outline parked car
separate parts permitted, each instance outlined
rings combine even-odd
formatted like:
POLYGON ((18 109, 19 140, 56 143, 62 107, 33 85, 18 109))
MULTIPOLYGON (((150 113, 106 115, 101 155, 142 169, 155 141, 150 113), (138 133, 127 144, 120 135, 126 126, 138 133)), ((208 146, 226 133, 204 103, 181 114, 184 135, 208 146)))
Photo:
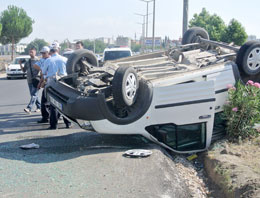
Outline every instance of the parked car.
POLYGON ((99 67, 95 55, 85 51, 75 51, 68 62, 67 67, 69 75, 51 83, 47 91, 47 98, 61 113, 77 123, 83 128, 87 129, 91 128, 98 133, 113 134, 140 134, 170 150, 180 153, 198 152, 207 149, 213 140, 225 133, 224 125, 219 118, 228 95, 228 84, 234 85, 237 81, 246 76, 254 76, 260 74, 259 54, 260 42, 247 42, 241 47, 209 40, 208 32, 201 28, 192 28, 185 33, 182 41, 182 45, 166 51, 155 52, 143 55, 134 56, 106 62, 103 67, 99 67), (85 57, 84 62, 81 57, 85 57))
POLYGON ((30 56, 18 56, 20 57, 16 57, 13 62, 9 64, 6 68, 6 71, 7 79, 10 79, 14 77, 21 77, 25 78, 26 76, 26 72, 23 72, 20 67, 20 62, 19 64, 20 60, 24 66, 24 63, 30 59, 30 56))
POLYGON ((117 47, 113 48, 106 48, 103 53, 103 62, 106 61, 110 60, 114 60, 130 56, 132 56, 132 52, 130 48, 126 47, 117 47))

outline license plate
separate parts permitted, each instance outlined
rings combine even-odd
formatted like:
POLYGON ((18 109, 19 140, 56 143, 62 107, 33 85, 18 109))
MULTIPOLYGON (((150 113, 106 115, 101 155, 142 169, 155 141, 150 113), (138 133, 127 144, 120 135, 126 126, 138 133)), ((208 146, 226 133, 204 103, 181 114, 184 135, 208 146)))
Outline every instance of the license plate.
POLYGON ((52 97, 50 95, 50 102, 56 107, 61 110, 62 110, 62 104, 60 103, 52 97))

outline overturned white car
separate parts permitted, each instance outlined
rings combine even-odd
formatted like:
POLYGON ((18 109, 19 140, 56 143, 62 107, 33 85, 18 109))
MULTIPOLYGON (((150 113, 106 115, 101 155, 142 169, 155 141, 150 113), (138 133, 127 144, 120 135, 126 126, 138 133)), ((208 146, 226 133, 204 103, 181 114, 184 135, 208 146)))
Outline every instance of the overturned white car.
POLYGON ((201 28, 191 28, 185 34, 181 46, 169 50, 125 58, 114 61, 107 61, 103 67, 98 67, 98 62, 94 54, 86 50, 75 51, 70 57, 67 63, 67 70, 69 75, 51 83, 47 91, 48 100, 63 114, 84 128, 91 126, 97 133, 116 134, 140 134, 153 141, 173 151, 182 153, 194 151, 201 151, 206 149, 214 138, 223 134, 224 126, 219 118, 228 93, 227 84, 233 84, 243 76, 253 76, 258 74, 260 70, 260 44, 256 42, 248 42, 241 47, 232 46, 222 43, 210 41, 207 32, 201 28))

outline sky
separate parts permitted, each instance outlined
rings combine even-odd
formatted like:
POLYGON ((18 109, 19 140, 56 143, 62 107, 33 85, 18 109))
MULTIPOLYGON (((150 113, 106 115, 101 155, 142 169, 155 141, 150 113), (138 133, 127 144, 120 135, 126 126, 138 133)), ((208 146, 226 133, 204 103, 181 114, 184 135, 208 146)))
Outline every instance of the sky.
MULTIPOLYGON (((31 0, 0 0, 0 12, 6 9, 8 5, 14 5, 23 8, 27 13, 35 22, 33 25, 33 32, 26 38, 20 42, 28 43, 36 38, 44 39, 48 42, 53 42, 55 39, 61 42, 66 39, 72 41, 76 39, 93 39, 101 37, 115 37, 122 35, 135 39, 135 33, 138 39, 141 35, 142 31, 142 26, 143 18, 134 13, 146 14, 146 3, 139 0, 48 0, 39 1, 31 0)), ((260 4, 260 0, 189 0, 189 21, 195 13, 200 13, 203 7, 212 14, 218 14, 227 25, 233 17, 237 19, 245 28, 248 35, 255 35, 260 39, 260 17, 259 12, 260 4)), ((182 36, 183 0, 156 0, 155 13, 155 36, 168 36, 172 39, 177 39, 182 36)), ((152 36, 152 15, 149 15, 148 32, 148 36, 152 36)), ((153 3, 149 3, 149 13, 152 13, 153 3)))

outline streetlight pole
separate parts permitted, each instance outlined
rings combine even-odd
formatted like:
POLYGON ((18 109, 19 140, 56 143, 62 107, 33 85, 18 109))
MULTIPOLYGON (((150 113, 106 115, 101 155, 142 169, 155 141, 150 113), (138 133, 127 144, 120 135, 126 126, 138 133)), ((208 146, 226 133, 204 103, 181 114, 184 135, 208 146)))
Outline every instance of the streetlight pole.
POLYGON ((153 36, 152 45, 152 49, 154 52, 155 46, 155 0, 152 1, 154 1, 153 10, 153 27, 152 38, 153 36))
POLYGON ((141 14, 135 13, 135 14, 143 17, 142 30, 142 49, 144 52, 145 38, 145 16, 147 15, 143 15, 141 14))
POLYGON ((149 8, 149 3, 153 1, 154 0, 139 0, 144 2, 147 3, 147 9, 146 22, 146 39, 148 36, 148 22, 149 8))
POLYGON ((93 45, 93 50, 95 54, 96 49, 96 45, 95 40, 94 38, 93 45))
POLYGON ((188 8, 189 0, 183 0, 183 31, 182 33, 184 33, 181 35, 185 35, 183 34, 187 31, 188 27, 188 8))

